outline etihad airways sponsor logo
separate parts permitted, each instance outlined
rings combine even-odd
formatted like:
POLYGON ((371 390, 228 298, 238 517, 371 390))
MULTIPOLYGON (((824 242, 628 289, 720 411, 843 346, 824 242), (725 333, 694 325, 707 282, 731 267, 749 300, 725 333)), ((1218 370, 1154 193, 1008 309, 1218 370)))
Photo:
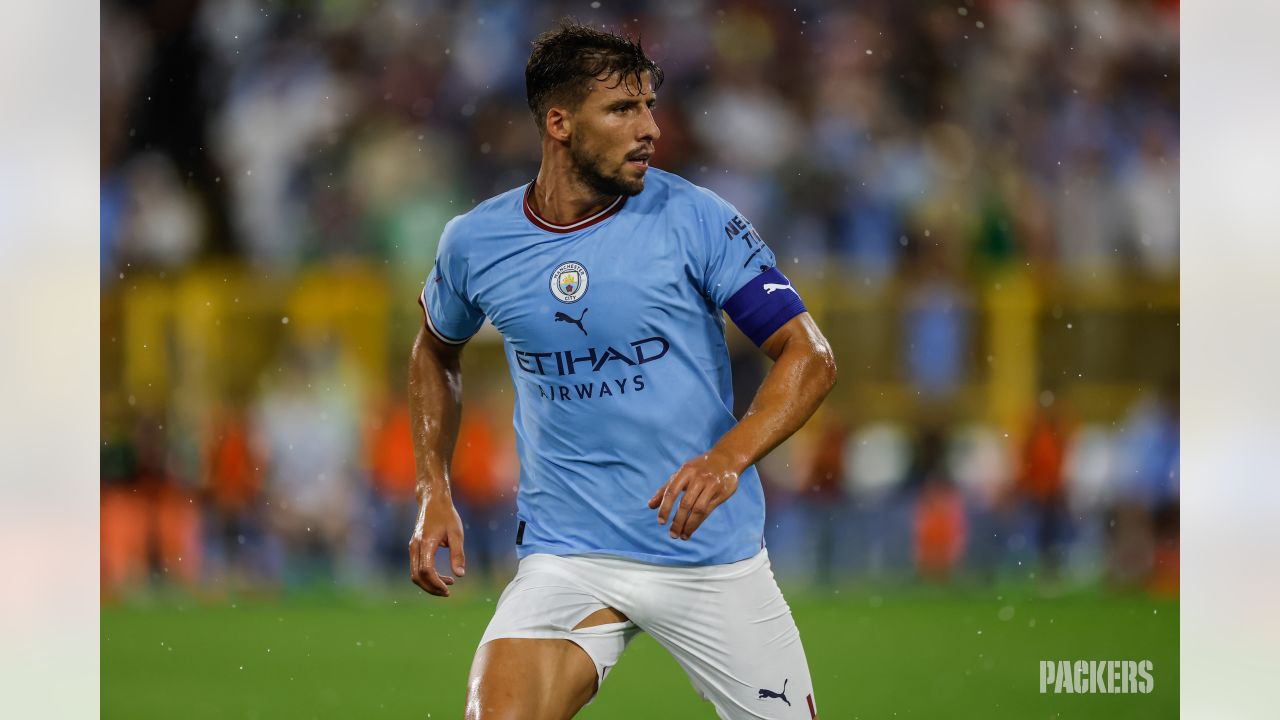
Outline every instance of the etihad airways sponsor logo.
POLYGON ((637 374, 629 378, 593 379, 587 382, 576 382, 570 385, 562 385, 529 380, 537 389, 540 399, 552 401, 588 400, 627 395, 629 390, 632 394, 644 391, 647 386, 644 375, 637 374))
POLYGON ((536 375, 550 375, 563 376, 591 372, 599 372, 611 363, 617 363, 623 366, 634 367, 657 361, 665 356, 670 348, 669 340, 656 336, 631 342, 623 349, 607 346, 603 348, 590 347, 583 350, 565 350, 546 352, 531 352, 515 350, 516 364, 523 372, 536 375))

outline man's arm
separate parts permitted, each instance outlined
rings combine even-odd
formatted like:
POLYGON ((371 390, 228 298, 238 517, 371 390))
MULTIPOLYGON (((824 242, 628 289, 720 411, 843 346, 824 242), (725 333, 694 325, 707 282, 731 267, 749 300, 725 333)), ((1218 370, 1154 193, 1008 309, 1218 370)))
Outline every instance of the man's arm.
POLYGON ((420 506, 410 546, 411 560, 411 577, 414 583, 430 594, 447 597, 455 578, 437 573, 434 559, 438 547, 449 547, 452 570, 458 577, 465 574, 462 523, 452 501, 449 480, 449 468, 459 428, 462 389, 460 364, 461 346, 442 343, 423 325, 412 347, 409 368, 409 407, 417 474, 416 492, 420 506))
POLYGON ((761 347, 775 362, 767 374, 744 417, 705 454, 686 462, 649 501, 649 508, 658 508, 658 522, 664 524, 675 508, 670 537, 687 540, 711 512, 736 491, 740 474, 798 430, 816 410, 836 382, 836 364, 829 345, 809 314, 805 312, 795 316, 770 336, 761 347))

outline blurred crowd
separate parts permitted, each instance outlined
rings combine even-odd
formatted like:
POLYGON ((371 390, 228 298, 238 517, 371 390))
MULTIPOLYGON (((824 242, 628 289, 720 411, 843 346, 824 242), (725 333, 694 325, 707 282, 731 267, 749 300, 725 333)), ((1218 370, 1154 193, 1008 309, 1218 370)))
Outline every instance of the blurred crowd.
MULTIPOLYGON (((979 287, 1018 272, 1069 297, 1109 292, 1126 298, 1137 282, 1176 288, 1178 265, 1178 4, 1176 0, 961 0, 916 3, 735 0, 556 2, 107 0, 101 8, 101 259, 104 315, 139 276, 170 278, 229 263, 280 283, 313 268, 359 264, 376 269, 394 297, 413 298, 431 264, 442 225, 480 200, 528 181, 536 174, 540 145, 525 101, 523 71, 532 38, 565 15, 639 36, 667 74, 659 94, 657 164, 714 190, 743 210, 784 262, 869 295, 904 285, 894 374, 912 403, 953 399, 974 367, 971 346, 986 330, 979 287)), ((849 574, 995 578, 1006 572, 1177 588, 1177 382, 1136 362, 1110 416, 1072 417, 1065 386, 1041 392, 1029 417, 1012 426, 986 418, 905 411, 890 419, 836 407, 766 463, 772 549, 810 559, 814 577, 824 582, 849 574)), ((134 404, 125 371, 103 370, 103 591, 114 596, 159 578, 195 587, 272 589, 329 577, 357 584, 402 576, 412 515, 412 459, 401 390, 407 337, 396 337, 389 366, 354 378, 339 348, 296 347, 285 353, 246 392, 134 404)), ((508 398, 472 396, 455 469, 471 545, 497 569, 510 560, 512 484, 508 398)), ((735 356, 737 398, 749 397, 760 368, 735 356)), ((864 349, 841 346, 839 326, 828 329, 841 359, 864 349)), ((841 383, 857 382, 863 368, 844 363, 841 383)), ((1133 352, 1177 353, 1176 342, 1133 352)))
MULTIPOLYGON (((1097 584, 1178 593, 1179 423, 1176 385, 1142 394, 1118 423, 1081 422, 1047 390, 1018 432, 1019 441, 980 421, 937 427, 874 420, 852 428, 837 420, 820 420, 760 464, 769 510, 766 537, 780 576, 834 587, 848 580, 992 583, 1034 581, 1050 589, 1097 584)), ((102 566, 104 591, 109 599, 161 582, 219 593, 281 590, 319 583, 366 589, 405 583, 408 540, 418 508, 408 410, 402 395, 393 394, 359 409, 315 358, 292 367, 250 407, 216 406, 201 438, 165 429, 161 418, 144 416, 129 424, 106 417, 102 451, 102 566)), ((453 496, 464 521, 470 583, 499 584, 514 570, 514 499, 518 473, 507 408, 497 396, 480 392, 467 401, 452 468, 453 496)))
POLYGON ((1178 20, 1176 0, 954 0, 950 2, 705 2, 448 2, 411 0, 262 3, 252 0, 111 0, 102 8, 102 248, 104 279, 110 283, 125 265, 179 267, 210 254, 230 254, 280 269, 347 254, 379 258, 423 276, 443 222, 481 200, 532 179, 540 148, 525 100, 523 73, 531 39, 565 13, 638 35, 667 74, 657 117, 663 133, 654 162, 721 193, 750 217, 781 257, 844 261, 857 277, 875 282, 901 270, 910 244, 945 236, 952 272, 1008 262, 1059 268, 1086 281, 1107 282, 1129 267, 1160 277, 1176 273, 1178 253, 1178 20))
MULTIPOLYGON (((102 571, 104 595, 110 600, 163 583, 216 594, 267 592, 330 584, 367 590, 407 583, 409 538, 418 510, 408 408, 403 395, 392 394, 359 410, 336 384, 322 358, 308 358, 295 365, 249 407, 228 404, 212 407, 204 436, 191 436, 176 428, 166 432, 161 419, 145 415, 130 423, 106 417, 102 449, 102 571)), ((515 458, 510 429, 496 422, 500 417, 485 401, 473 399, 464 414, 451 471, 454 502, 465 518, 466 548, 474 582, 495 583, 514 563, 515 458)))
POLYGON ((833 422, 792 451, 768 459, 762 469, 770 502, 768 536, 771 555, 788 558, 778 566, 794 568, 791 576, 831 586, 843 578, 988 583, 1011 580, 1034 581, 1050 591, 1101 583, 1118 588, 1142 588, 1165 594, 1178 593, 1179 433, 1177 388, 1170 387, 1141 396, 1118 423, 1080 422, 1065 404, 1047 393, 1018 430, 1018 441, 982 422, 909 428, 894 422, 872 422, 852 428, 833 422))

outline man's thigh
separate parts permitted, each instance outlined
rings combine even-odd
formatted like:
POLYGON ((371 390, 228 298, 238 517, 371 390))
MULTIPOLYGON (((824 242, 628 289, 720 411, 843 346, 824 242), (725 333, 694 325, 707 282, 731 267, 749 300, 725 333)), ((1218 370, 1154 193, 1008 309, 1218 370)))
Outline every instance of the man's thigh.
POLYGON ((554 720, 571 717, 591 699, 606 673, 613 667, 638 630, 624 614, 605 605, 586 578, 566 559, 545 555, 532 555, 521 560, 516 576, 503 592, 476 655, 468 685, 467 718, 554 720))
POLYGON ((465 716, 467 720, 563 720, 573 717, 591 698, 596 690, 597 676, 595 664, 583 649, 569 640, 551 639, 501 638, 489 641, 478 649, 472 665, 468 685, 465 716))

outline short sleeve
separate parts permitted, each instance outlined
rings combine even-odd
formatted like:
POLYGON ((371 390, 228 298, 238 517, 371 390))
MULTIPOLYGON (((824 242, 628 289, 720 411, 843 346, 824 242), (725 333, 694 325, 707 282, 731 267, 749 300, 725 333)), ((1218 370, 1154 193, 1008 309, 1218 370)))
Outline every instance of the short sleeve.
POLYGON ((774 254, 748 220, 731 205, 710 191, 699 188, 704 197, 701 209, 704 247, 702 261, 704 291, 717 307, 723 310, 740 330, 759 346, 787 321, 806 310, 798 292, 778 268, 774 254))
POLYGON ((436 261, 427 279, 418 301, 424 312, 427 327, 441 341, 450 344, 463 344, 479 330, 484 320, 484 313, 467 293, 467 264, 458 247, 457 222, 456 218, 444 228, 438 248, 436 261))

